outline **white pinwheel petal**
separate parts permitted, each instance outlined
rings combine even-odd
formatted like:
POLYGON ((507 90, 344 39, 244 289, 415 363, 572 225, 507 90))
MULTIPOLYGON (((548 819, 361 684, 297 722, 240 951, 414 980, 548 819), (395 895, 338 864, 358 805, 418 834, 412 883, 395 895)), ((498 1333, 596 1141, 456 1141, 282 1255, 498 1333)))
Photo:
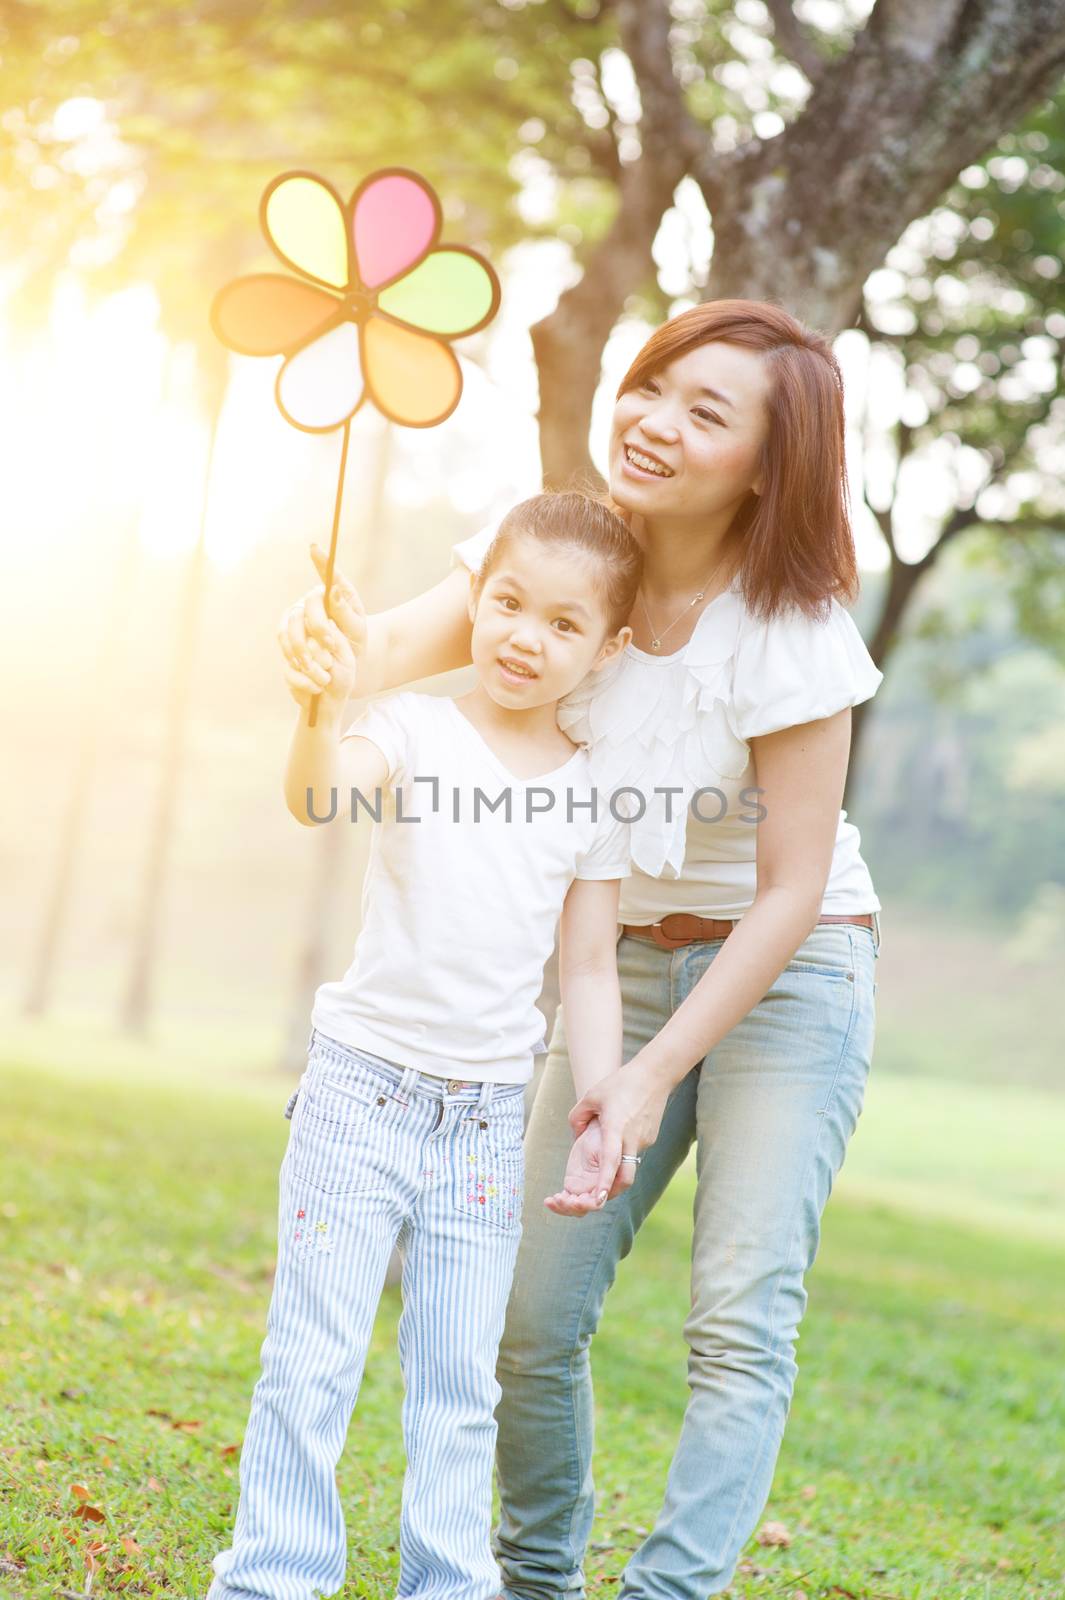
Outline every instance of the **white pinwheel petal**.
POLYGON ((304 347, 285 362, 278 376, 276 394, 279 406, 288 421, 307 431, 329 431, 342 425, 358 408, 363 398, 364 388, 357 326, 351 322, 344 322, 304 347))

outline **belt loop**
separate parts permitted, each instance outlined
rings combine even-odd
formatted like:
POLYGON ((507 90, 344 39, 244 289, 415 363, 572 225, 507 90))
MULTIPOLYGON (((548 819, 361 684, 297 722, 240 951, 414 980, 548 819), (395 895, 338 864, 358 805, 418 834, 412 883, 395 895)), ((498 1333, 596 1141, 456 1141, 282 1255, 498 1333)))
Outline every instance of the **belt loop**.
POLYGON ((493 1084, 486 1080, 481 1084, 480 1091, 476 1107, 477 1112, 482 1115, 488 1112, 492 1100, 493 1090, 493 1084))
POLYGON ((880 912, 872 912, 874 939, 874 950, 876 955, 879 956, 881 945, 881 933, 880 912))
POLYGON ((307 1048, 308 1055, 313 1051, 317 1030, 312 1026, 309 1037, 307 1048))
POLYGON ((404 1069, 402 1079, 396 1089, 393 1097, 403 1105, 407 1105, 420 1075, 417 1068, 408 1067, 404 1069))

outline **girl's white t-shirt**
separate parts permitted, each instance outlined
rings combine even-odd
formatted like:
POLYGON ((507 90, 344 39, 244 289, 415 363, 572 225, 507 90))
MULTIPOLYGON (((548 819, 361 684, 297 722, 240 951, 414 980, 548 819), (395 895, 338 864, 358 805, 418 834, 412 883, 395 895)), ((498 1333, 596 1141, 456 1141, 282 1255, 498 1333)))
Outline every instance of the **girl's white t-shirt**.
MULTIPOLYGON (((751 905, 755 896, 757 823, 761 801, 749 739, 823 718, 872 697, 882 680, 850 615, 835 601, 822 621, 794 610, 764 622, 749 612, 737 583, 705 607, 686 646, 671 655, 653 655, 630 645, 617 661, 588 678, 559 704, 558 722, 569 736, 588 745, 596 784, 604 798, 628 791, 615 805, 631 813, 632 874, 621 886, 620 920, 645 926, 678 911, 719 919, 738 919, 751 905)), ((822 909, 824 914, 859 915, 881 909, 861 853, 858 829, 841 813, 822 909)), ((496 530, 490 526, 454 546, 455 556, 476 572, 496 530)))
MULTIPOLYGON (((528 780, 513 776, 451 698, 405 691, 374 702, 350 726, 343 737, 365 737, 379 748, 388 762, 388 777, 379 794, 364 797, 380 822, 356 799, 357 817, 374 830, 363 892, 363 922, 351 965, 341 980, 318 987, 312 1017, 314 1028, 355 1048, 443 1077, 506 1083, 526 1082, 532 1073, 534 1054, 545 1048, 543 1015, 535 1008, 565 895, 575 879, 623 879, 629 871, 628 828, 594 800, 589 754, 582 748, 555 770, 528 780)), ((338 821, 350 813, 349 795, 340 793, 338 821)))

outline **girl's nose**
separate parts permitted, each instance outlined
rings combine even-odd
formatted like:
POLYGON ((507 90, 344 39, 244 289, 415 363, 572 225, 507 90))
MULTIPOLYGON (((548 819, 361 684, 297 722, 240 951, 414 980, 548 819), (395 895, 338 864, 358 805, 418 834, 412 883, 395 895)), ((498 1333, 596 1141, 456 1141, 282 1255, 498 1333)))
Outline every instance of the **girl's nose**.
POLYGON ((541 652, 541 644, 536 630, 524 622, 511 631, 511 639, 514 646, 531 654, 537 654, 541 652))

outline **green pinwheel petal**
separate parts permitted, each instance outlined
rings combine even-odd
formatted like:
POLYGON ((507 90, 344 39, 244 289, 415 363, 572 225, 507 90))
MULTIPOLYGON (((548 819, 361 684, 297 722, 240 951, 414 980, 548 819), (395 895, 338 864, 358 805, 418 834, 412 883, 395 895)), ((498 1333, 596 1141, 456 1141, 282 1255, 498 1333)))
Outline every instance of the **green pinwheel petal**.
POLYGON ((443 247, 433 251, 417 266, 378 294, 378 308, 388 315, 429 333, 453 337, 474 331, 489 320, 498 306, 499 289, 495 274, 479 255, 462 247, 443 247))

